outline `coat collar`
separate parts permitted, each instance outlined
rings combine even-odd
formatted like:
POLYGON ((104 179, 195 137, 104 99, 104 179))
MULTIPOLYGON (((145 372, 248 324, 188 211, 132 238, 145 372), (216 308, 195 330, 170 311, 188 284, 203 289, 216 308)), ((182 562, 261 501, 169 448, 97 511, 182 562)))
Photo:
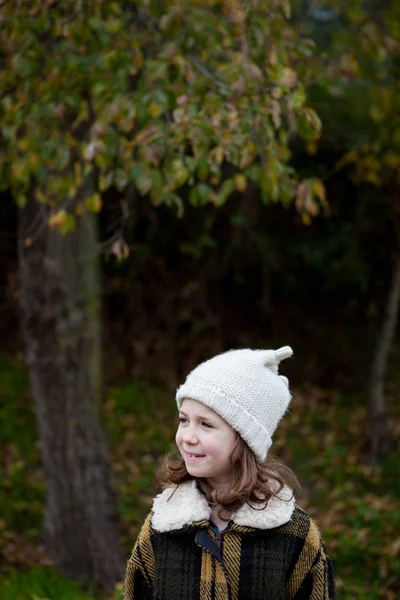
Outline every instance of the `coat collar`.
MULTIPOLYGON (((167 488, 154 499, 151 522, 154 529, 160 532, 165 532, 179 529, 197 522, 210 519, 211 509, 204 496, 198 489, 195 480, 191 480, 174 487, 167 488)), ((264 530, 281 526, 289 521, 295 508, 295 501, 291 490, 285 486, 278 496, 270 499, 266 508, 261 510, 253 508, 246 503, 232 516, 233 522, 238 525, 264 530)))

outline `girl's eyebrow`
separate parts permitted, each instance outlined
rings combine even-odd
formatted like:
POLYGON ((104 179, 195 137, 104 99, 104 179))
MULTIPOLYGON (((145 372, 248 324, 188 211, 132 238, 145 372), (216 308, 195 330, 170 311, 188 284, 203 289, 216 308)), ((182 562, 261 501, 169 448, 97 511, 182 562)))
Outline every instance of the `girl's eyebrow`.
MULTIPOLYGON (((198 418, 199 420, 212 421, 212 419, 211 418, 200 415, 195 415, 195 418, 198 418)), ((183 416, 188 417, 188 416, 185 412, 181 411, 180 412, 179 414, 183 416)))

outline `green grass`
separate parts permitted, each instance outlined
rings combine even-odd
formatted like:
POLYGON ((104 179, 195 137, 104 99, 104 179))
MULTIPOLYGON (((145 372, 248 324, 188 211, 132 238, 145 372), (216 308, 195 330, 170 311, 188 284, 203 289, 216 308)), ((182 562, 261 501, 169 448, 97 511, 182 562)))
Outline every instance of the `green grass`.
MULTIPOLYGON (((367 452, 367 413, 362 397, 333 393, 321 399, 317 393, 294 398, 291 411, 278 434, 277 445, 305 487, 305 501, 300 497, 299 504, 305 506, 315 517, 324 537, 329 552, 334 559, 335 571, 338 577, 338 598, 345 600, 396 600, 400 595, 400 539, 399 535, 400 509, 399 481, 400 469, 400 450, 398 444, 389 457, 378 466, 371 466, 367 452)), ((399 408, 394 402, 390 408, 394 420, 400 420, 399 408)))
POLYGON ((48 567, 34 567, 26 571, 11 571, 2 578, 0 586, 0 594, 1 600, 98 600, 98 598, 88 592, 82 591, 79 586, 60 575, 56 569, 48 567))
POLYGON ((44 497, 44 485, 38 469, 40 462, 35 423, 35 418, 31 399, 28 392, 28 381, 21 360, 9 360, 1 356, 0 361, 0 492, 1 519, 0 532, 5 521, 8 530, 23 532, 31 538, 38 534, 42 522, 44 497))
MULTIPOLYGON (((338 583, 338 600, 394 600, 400 596, 400 541, 398 527, 400 520, 400 447, 395 448, 390 456, 378 467, 369 466, 365 455, 367 414, 362 397, 312 389, 308 394, 295 394, 290 412, 282 422, 275 437, 274 450, 298 475, 305 491, 298 501, 317 521, 334 562, 338 583)), ((64 578, 54 568, 43 566, 38 543, 43 516, 44 488, 35 429, 35 421, 26 375, 21 361, 2 358, 0 365, 0 553, 7 557, 10 568, 0 573, 0 600, 96 600, 94 596, 64 578), (18 554, 18 548, 30 547, 30 552, 18 554)), ((116 483, 118 489, 122 536, 127 551, 131 547, 154 494, 154 476, 161 457, 173 440, 176 418, 173 395, 149 382, 134 380, 109 390, 103 408, 103 418, 109 436, 116 483)), ((390 410, 394 424, 400 420, 400 408, 393 400, 390 410)), ((114 596, 115 600, 121 597, 120 588, 114 596)))
POLYGON ((176 416, 171 395, 153 384, 140 380, 133 380, 123 385, 109 389, 107 400, 104 407, 104 419, 111 446, 116 482, 119 493, 119 507, 123 528, 123 538, 127 551, 131 549, 132 543, 156 490, 155 483, 155 474, 159 467, 159 462, 171 442, 172 431, 176 421, 176 416))

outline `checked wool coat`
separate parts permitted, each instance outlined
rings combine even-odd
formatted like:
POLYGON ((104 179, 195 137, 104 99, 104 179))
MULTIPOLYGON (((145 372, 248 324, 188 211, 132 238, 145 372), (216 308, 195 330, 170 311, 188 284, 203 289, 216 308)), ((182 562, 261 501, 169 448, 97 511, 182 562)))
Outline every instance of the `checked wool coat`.
POLYGON ((194 479, 175 488, 168 488, 155 498, 152 510, 145 521, 128 562, 125 584, 124 600, 330 600, 336 595, 332 567, 315 523, 306 513, 296 506, 290 490, 284 487, 279 498, 272 498, 265 509, 258 510, 246 504, 234 514, 232 520, 223 532, 217 534, 210 525, 210 508, 194 479))

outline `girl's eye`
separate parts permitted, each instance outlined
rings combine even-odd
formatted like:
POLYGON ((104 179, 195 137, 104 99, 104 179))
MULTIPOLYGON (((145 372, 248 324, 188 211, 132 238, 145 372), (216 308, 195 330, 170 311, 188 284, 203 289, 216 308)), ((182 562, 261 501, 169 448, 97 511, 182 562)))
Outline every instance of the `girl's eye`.
POLYGON ((183 417, 179 417, 179 421, 180 423, 184 423, 187 422, 187 419, 183 417))
POLYGON ((210 424, 206 422, 201 423, 206 427, 208 428, 212 428, 214 427, 210 424))

